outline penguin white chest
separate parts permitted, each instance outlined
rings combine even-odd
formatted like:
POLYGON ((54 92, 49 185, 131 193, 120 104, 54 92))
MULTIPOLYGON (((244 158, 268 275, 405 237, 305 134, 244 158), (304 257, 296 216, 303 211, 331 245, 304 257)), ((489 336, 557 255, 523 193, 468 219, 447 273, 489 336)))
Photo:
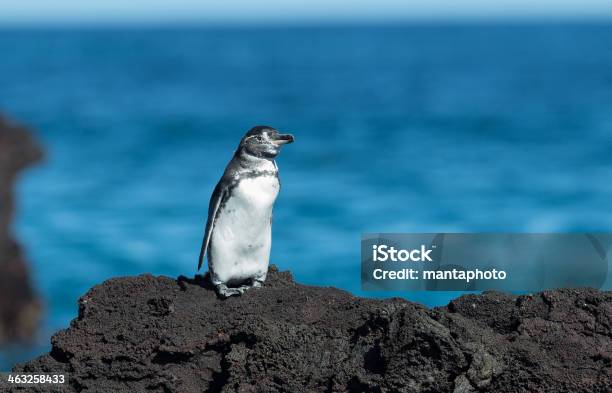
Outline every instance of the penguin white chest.
POLYGON ((259 177, 247 178, 240 181, 234 191, 234 195, 236 199, 236 203, 241 203, 256 209, 262 209, 271 208, 279 192, 279 184, 278 179, 274 176, 257 176, 259 177))
POLYGON ((249 178, 242 179, 231 192, 218 216, 213 230, 209 262, 213 276, 213 281, 228 283, 236 282, 256 277, 265 277, 268 268, 271 245, 271 223, 272 209, 280 188, 278 180, 275 176, 257 176, 249 178))

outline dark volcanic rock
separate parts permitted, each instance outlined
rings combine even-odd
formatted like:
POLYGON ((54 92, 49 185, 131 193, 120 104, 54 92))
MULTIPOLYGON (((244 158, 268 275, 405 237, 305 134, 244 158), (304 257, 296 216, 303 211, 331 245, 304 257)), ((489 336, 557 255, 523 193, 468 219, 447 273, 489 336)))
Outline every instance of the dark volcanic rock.
POLYGON ((91 289, 79 302, 79 315, 69 327, 53 336, 51 353, 18 367, 14 371, 68 372, 71 380, 63 391, 130 392, 386 392, 612 392, 612 293, 588 289, 550 291, 531 296, 511 296, 497 293, 463 296, 445 307, 431 310, 401 299, 378 300, 355 297, 338 289, 306 286, 295 283, 288 272, 278 272, 272 267, 264 289, 248 291, 244 296, 220 300, 200 276, 195 279, 143 276, 113 279, 91 289))
POLYGON ((31 337, 34 332, 38 322, 40 311, 40 305, 31 287, 27 268, 20 247, 11 235, 10 227, 13 211, 13 186, 17 173, 22 169, 41 158, 43 152, 25 128, 10 123, 0 116, 0 344, 8 341, 19 340, 25 340, 31 337))

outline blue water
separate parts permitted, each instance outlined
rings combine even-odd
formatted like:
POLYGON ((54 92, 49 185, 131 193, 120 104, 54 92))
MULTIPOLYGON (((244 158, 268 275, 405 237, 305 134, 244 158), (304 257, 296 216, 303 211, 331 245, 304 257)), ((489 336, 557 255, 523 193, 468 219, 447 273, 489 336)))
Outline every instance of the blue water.
MULTIPOLYGON (((275 208, 272 262, 293 272, 298 282, 339 287, 363 296, 359 272, 359 244, 361 232, 444 231, 539 231, 612 230, 612 25, 531 25, 427 25, 384 27, 207 28, 40 30, 0 30, 0 110, 33 127, 48 150, 47 161, 25 174, 19 185, 19 209, 15 230, 25 244, 36 282, 46 302, 46 317, 36 346, 14 349, 0 361, 0 369, 48 350, 49 336, 77 315, 76 299, 105 278, 148 272, 173 276, 194 274, 209 196, 242 134, 254 124, 268 124, 295 135, 296 143, 285 148, 278 160, 283 187, 275 208)), ((405 293, 405 297, 431 305, 443 304, 458 293, 405 293)))

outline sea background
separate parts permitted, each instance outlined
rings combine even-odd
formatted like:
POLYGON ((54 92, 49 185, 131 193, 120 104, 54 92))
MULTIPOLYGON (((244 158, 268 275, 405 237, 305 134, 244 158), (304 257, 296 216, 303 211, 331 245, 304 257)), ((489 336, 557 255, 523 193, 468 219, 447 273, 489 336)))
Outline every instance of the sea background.
MULTIPOLYGON (((340 287, 358 295, 386 297, 397 294, 361 292, 360 286, 359 238, 362 232, 523 231, 612 231, 612 24, 608 23, 422 23, 379 26, 359 25, 203 27, 199 26, 0 29, 0 111, 33 128, 47 150, 46 161, 25 173, 18 185, 18 211, 14 230, 25 247, 35 282, 45 302, 45 316, 39 336, 33 346, 14 346, 0 355, 0 370, 48 351, 50 334, 67 326, 77 313, 77 299, 92 286, 110 277, 148 273, 171 276, 194 275, 210 194, 245 130, 262 123, 294 134, 297 142, 284 148, 278 160, 282 187, 274 212, 272 263, 291 271, 299 283, 340 287)), ((461 293, 399 293, 429 306, 443 305, 461 293)))

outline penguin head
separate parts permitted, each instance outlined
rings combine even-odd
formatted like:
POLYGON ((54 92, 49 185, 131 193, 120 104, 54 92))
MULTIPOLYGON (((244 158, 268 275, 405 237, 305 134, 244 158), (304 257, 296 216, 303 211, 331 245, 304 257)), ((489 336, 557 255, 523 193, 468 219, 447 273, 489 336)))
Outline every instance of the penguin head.
POLYGON ((273 159, 279 154, 281 147, 285 144, 291 143, 294 141, 294 137, 290 134, 281 134, 274 128, 266 126, 256 126, 247 132, 242 139, 239 146, 239 151, 243 151, 248 154, 256 157, 263 158, 273 159))

